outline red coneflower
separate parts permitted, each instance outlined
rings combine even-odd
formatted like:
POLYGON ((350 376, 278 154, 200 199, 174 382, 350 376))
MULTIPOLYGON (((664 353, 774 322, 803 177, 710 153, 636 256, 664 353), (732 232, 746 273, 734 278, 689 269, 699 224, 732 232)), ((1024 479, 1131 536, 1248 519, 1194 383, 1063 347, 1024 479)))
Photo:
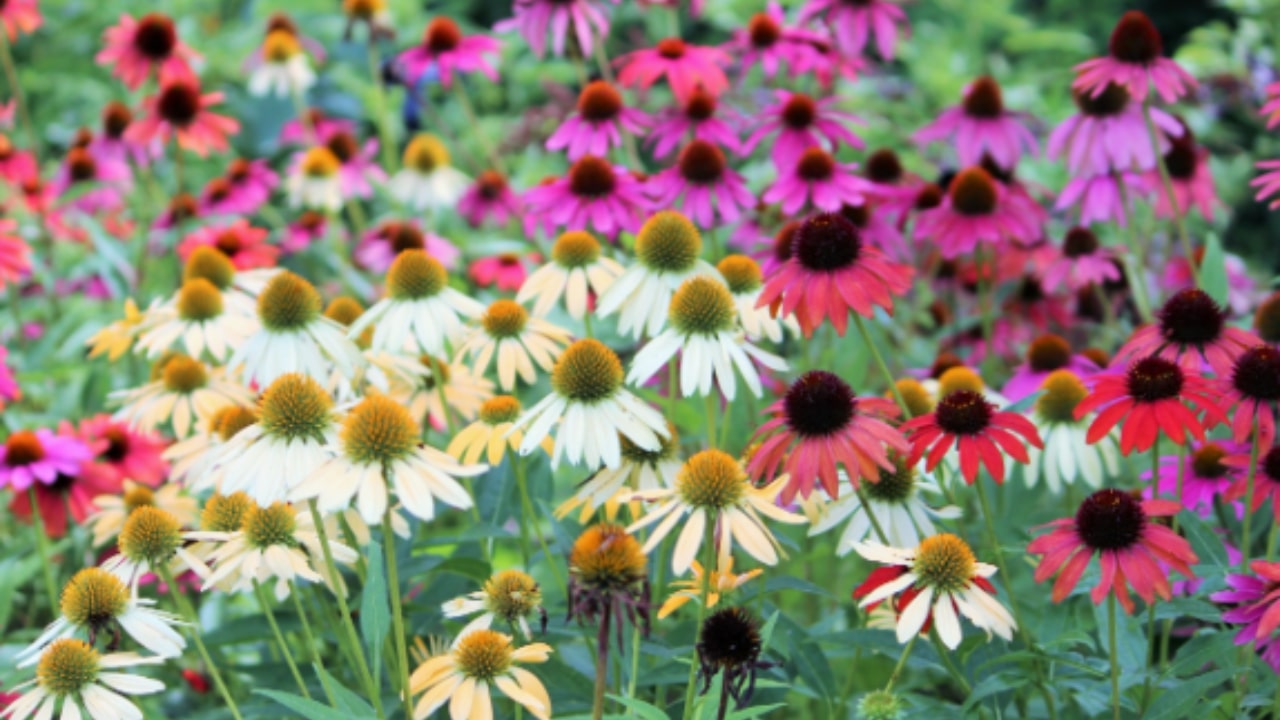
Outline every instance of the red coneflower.
POLYGON ((1115 360, 1123 361, 1153 355, 1176 362, 1188 373, 1198 373, 1206 361, 1219 378, 1230 377, 1235 362, 1245 350, 1259 343, 1259 339, 1247 331, 1227 325, 1228 311, 1205 292, 1197 288, 1188 288, 1178 292, 1168 299, 1157 313, 1157 322, 1138 329, 1128 341, 1115 353, 1115 360))
POLYGON ((203 156, 212 151, 221 151, 227 148, 227 135, 237 132, 241 126, 237 120, 210 112, 209 107, 222 101, 224 93, 218 92, 202 94, 199 81, 192 76, 163 80, 159 92, 143 101, 145 115, 127 129, 126 138, 134 142, 145 144, 157 139, 163 142, 175 137, 179 146, 203 156))
POLYGON ((911 444, 911 454, 907 464, 914 465, 928 452, 926 470, 933 470, 953 446, 957 449, 961 473, 968 485, 975 482, 981 465, 985 465, 995 481, 1002 484, 1005 474, 1003 454, 1008 454, 1021 463, 1028 463, 1029 457, 1024 442, 1043 450, 1043 442, 1034 424, 1018 413, 1000 411, 979 392, 963 389, 949 393, 939 401, 933 412, 913 419, 903 424, 900 429, 906 433, 911 444))

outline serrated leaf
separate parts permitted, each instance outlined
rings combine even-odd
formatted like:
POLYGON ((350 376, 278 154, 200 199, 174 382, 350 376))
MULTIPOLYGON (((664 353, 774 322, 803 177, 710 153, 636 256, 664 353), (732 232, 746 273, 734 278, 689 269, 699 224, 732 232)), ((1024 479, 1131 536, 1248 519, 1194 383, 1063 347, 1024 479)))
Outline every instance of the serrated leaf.
POLYGON ((292 711, 307 720, 354 720, 349 714, 328 707, 317 702, 294 694, 271 690, 257 689, 254 693, 267 697, 292 711))
POLYGON ((1177 685, 1157 697, 1150 709, 1144 716, 1145 720, 1173 720, 1177 718, 1191 717, 1188 710, 1194 707, 1195 701, 1203 696, 1213 686, 1229 680, 1232 670, 1219 670, 1198 677, 1181 680, 1177 685))

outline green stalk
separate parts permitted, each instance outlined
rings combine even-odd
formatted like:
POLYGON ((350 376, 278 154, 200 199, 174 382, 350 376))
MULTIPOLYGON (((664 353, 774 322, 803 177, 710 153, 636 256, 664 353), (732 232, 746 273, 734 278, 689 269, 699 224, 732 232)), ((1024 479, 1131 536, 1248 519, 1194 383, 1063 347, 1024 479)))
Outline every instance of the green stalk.
POLYGON ((526 519, 532 522, 535 536, 544 554, 547 564, 555 576, 558 586, 567 593, 567 578, 561 573, 543 533, 528 490, 527 471, 525 464, 525 458, 517 456, 513 459, 516 475, 516 479, 522 507, 521 530, 524 534, 524 523, 526 519))
POLYGON ((595 666, 595 678, 593 696, 592 720, 602 720, 607 683, 608 642, 613 603, 605 603, 597 636, 597 652, 595 666))
POLYGON ((385 109, 385 96, 381 81, 381 69, 376 41, 373 33, 370 33, 367 49, 367 55, 373 89, 374 103, 373 114, 379 137, 379 148, 383 167, 389 171, 394 165, 393 142, 390 127, 387 122, 389 115, 385 109))
POLYGON ((38 551, 40 556, 46 593, 49 599, 51 612, 56 616, 59 611, 59 596, 55 574, 55 565, 50 553, 48 536, 43 517, 38 503, 37 490, 33 484, 28 491, 38 551))
POLYGON ((278 645, 303 697, 310 699, 310 694, 293 657, 289 646, 279 627, 269 603, 263 593, 261 584, 254 580, 253 585, 254 593, 260 608, 266 618, 278 645))
POLYGON ((1116 613, 1116 601, 1114 593, 1108 593, 1108 616, 1109 620, 1108 635, 1110 658, 1110 671, 1111 693, 1113 713, 1113 720, 1121 720, 1121 703, 1119 683, 1119 671, 1117 634, 1116 625, 1117 620, 1116 613))
POLYGON ((242 720, 242 716, 223 679, 221 673, 206 648, 201 635, 198 616, 190 602, 178 585, 168 567, 162 564, 158 564, 152 569, 167 585, 181 615, 187 624, 187 628, 208 671, 214 682, 215 686, 235 720, 242 720))
POLYGON ((28 137, 31 152, 39 154, 38 140, 20 84, 17 76, 16 67, 7 33, 0 33, 0 62, 3 66, 4 73, 17 109, 18 115, 28 137))
POLYGON ((877 345, 872 339, 861 315, 854 312, 854 321, 865 344, 870 351, 874 361, 887 382, 889 389, 898 405, 902 411, 904 420, 911 417, 910 411, 906 402, 899 390, 894 376, 890 371, 877 345))
POLYGON ((708 448, 717 448, 716 418, 717 412, 714 389, 704 397, 704 404, 706 412, 708 428, 707 435, 708 448))
POLYGON ((1190 267, 1194 283, 1199 286, 1199 271, 1183 214, 1183 209, 1179 206, 1165 158, 1160 149, 1157 130, 1152 119, 1148 102, 1144 101, 1142 109, 1145 125, 1157 162, 1157 168, 1163 189, 1172 209, 1174 221, 1183 250, 1190 267))
POLYGON ((1254 511, 1254 504, 1257 467, 1260 450, 1258 424, 1256 417, 1253 426, 1253 437, 1247 477, 1245 513, 1243 520, 1242 537, 1240 547, 1241 557, 1240 568, 1245 569, 1249 566, 1250 558, 1251 521, 1254 511))
POLYGON ((892 673, 884 689, 886 693, 891 692, 893 687, 902 671, 914 645, 920 636, 917 632, 904 647, 899 660, 892 673))
MULTIPOLYGON (((300 598, 300 591, 295 582, 291 579, 289 583, 290 596, 296 613, 301 623, 305 643, 307 650, 306 657, 309 657, 313 665, 320 670, 324 670, 320 649, 313 632, 300 598)), ((337 708, 334 698, 328 685, 321 676, 322 681, 321 685, 331 706, 337 708)))
POLYGON ((395 548, 395 539, 391 524, 392 516, 389 504, 384 515, 382 526, 387 567, 387 575, 393 611, 393 630, 396 649, 396 664, 398 668, 401 693, 406 718, 413 718, 413 711, 409 680, 408 657, 401 594, 395 548))
POLYGON ((687 681, 683 711, 683 720, 692 719, 697 675, 699 666, 697 641, 700 637, 705 619, 711 586, 711 570, 716 567, 715 538, 715 529, 718 518, 718 512, 708 517, 704 540, 703 581, 702 593, 698 603, 698 617, 695 633, 695 641, 690 662, 690 667, 687 681))

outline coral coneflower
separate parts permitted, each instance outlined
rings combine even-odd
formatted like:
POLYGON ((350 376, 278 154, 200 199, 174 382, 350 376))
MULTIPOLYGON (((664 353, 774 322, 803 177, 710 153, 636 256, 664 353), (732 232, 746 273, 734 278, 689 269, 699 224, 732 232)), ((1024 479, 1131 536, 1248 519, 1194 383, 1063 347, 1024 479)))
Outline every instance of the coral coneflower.
POLYGON ((989 250, 1002 251, 1011 241, 1029 242, 1039 237, 1038 218, 1020 203, 1011 201, 1008 190, 980 166, 972 166, 961 171, 952 179, 941 205, 923 212, 919 216, 915 229, 916 237, 932 240, 945 259, 952 259, 971 254, 983 243, 989 250))
POLYGON ((1159 433, 1163 433, 1178 445, 1185 444, 1188 435, 1203 442, 1206 429, 1216 424, 1228 422, 1215 390, 1209 382, 1196 374, 1186 372, 1174 362, 1158 356, 1149 356, 1132 362, 1125 370, 1097 375, 1090 394, 1076 406, 1075 415, 1078 419, 1095 409, 1099 412, 1089 429, 1088 442, 1097 442, 1121 422, 1121 452, 1127 455, 1132 451, 1145 452, 1156 442, 1159 433))
POLYGON ((1260 341, 1248 331, 1227 325, 1228 311, 1201 289, 1188 287, 1172 295, 1157 312, 1157 322, 1139 328, 1115 354, 1114 361, 1124 361, 1154 355, 1176 362, 1189 374, 1198 374, 1206 362, 1219 378, 1231 377, 1233 365, 1246 350, 1260 341))
POLYGON ((952 391, 941 398, 932 413, 909 420, 900 427, 911 443, 910 463, 914 464, 928 453, 927 469, 932 470, 954 446, 962 476, 969 485, 975 482, 981 465, 985 466, 997 483, 1003 483, 1005 475, 1005 453, 1024 464, 1029 461, 1026 444, 1043 449, 1044 444, 1034 424, 1019 413, 1000 411, 979 392, 965 389, 952 391))
POLYGON ((32 259, 31 248, 18 232, 18 222, 14 219, 0 217, 0 286, 22 280, 31 270, 31 263, 32 259))
POLYGON ((1220 406, 1230 414, 1234 439, 1241 443, 1248 442, 1252 434, 1257 433, 1257 441, 1261 447, 1270 447, 1276 439, 1276 415, 1280 405, 1280 351, 1269 345, 1257 345, 1238 355, 1229 374, 1219 381, 1220 406))
POLYGON ((554 151, 565 150, 569 161, 575 161, 586 155, 606 157, 610 150, 623 144, 622 133, 627 132, 637 135, 643 134, 650 122, 645 112, 626 106, 621 92, 610 83, 600 80, 589 82, 580 92, 575 112, 559 126, 546 142, 546 149, 554 151))
POLYGON ((206 246, 214 247, 227 256, 238 270, 275 267, 280 250, 268 243, 269 230, 252 226, 247 220, 239 219, 228 225, 202 227, 186 235, 178 245, 177 249, 180 260, 185 263, 197 247, 206 246))
POLYGON ((1072 84, 1073 89, 1089 93, 1095 97, 1103 93, 1110 84, 1122 86, 1139 102, 1144 102, 1151 87, 1166 102, 1172 103, 1195 88, 1197 83, 1189 73, 1174 61, 1163 56, 1163 43, 1160 33, 1148 16, 1140 11, 1132 10, 1125 13, 1117 23, 1110 37, 1107 55, 1083 62, 1075 67, 1077 75, 1072 84))
POLYGON ((39 0, 8 0, 0 10, 0 24, 4 29, 11 43, 15 41, 19 34, 31 34, 42 24, 42 18, 38 5, 39 0))
POLYGON ((95 59, 99 64, 111 66, 114 75, 120 78, 130 90, 136 90, 150 77, 153 69, 161 79, 179 76, 195 77, 190 64, 201 58, 179 38, 174 20, 165 14, 156 12, 136 19, 127 14, 122 14, 118 23, 104 31, 105 48, 98 53, 95 59))
POLYGON ((212 151, 224 151, 228 147, 227 136, 238 132, 241 124, 233 118, 212 113, 209 108, 223 99, 222 92, 202 93, 199 81, 191 75, 162 80, 157 94, 143 100, 144 116, 133 123, 126 131, 125 138, 134 142, 144 144, 157 140, 167 142, 173 138, 179 146, 202 156, 208 155, 212 151))
POLYGON ((701 140, 693 140, 681 150, 675 165, 656 174, 647 182, 656 207, 678 207, 704 228, 715 226, 717 214, 722 222, 729 223, 736 222, 745 210, 755 204, 755 197, 748 188, 743 177, 729 166, 724 153, 719 147, 701 140))
POLYGON ((744 147, 749 152, 767 137, 776 133, 772 143, 771 156, 777 166, 783 169, 792 166, 813 146, 833 152, 843 144, 858 148, 864 147, 863 141, 845 126, 864 123, 858 116, 836 109, 837 97, 817 99, 803 93, 778 90, 775 95, 777 102, 761 110, 762 122, 746 141, 744 147))
POLYGON ((1027 128, 1024 115, 1005 109, 1001 87, 991 76, 980 76, 964 90, 962 104, 944 111, 932 122, 915 133, 914 140, 921 145, 942 141, 952 143, 960 161, 963 165, 976 165, 989 156, 1001 169, 1010 170, 1015 166, 1024 152, 1034 155, 1039 149, 1033 133, 1027 128))
MULTIPOLYGON (((525 257, 516 252, 504 252, 475 260, 469 264, 467 275, 478 288, 491 288, 505 292, 515 292, 519 290, 528 276, 528 272, 525 265, 525 257)), ((540 258, 535 252, 530 260, 537 262, 540 258)))
POLYGON ((692 45, 677 37, 668 37, 658 42, 655 47, 633 51, 616 59, 615 64, 619 65, 618 82, 624 86, 636 86, 642 90, 649 87, 659 79, 665 77, 677 101, 682 102, 688 100, 695 89, 699 87, 714 96, 719 96, 729 88, 729 81, 722 68, 731 63, 728 54, 718 48, 692 45))
POLYGON ((614 237, 621 231, 635 232, 641 224, 641 212, 650 205, 644 195, 642 182, 625 168, 613 165, 603 158, 592 155, 585 155, 573 163, 565 175, 550 182, 530 189, 524 197, 532 218, 553 229, 580 230, 591 229, 610 238, 614 237))

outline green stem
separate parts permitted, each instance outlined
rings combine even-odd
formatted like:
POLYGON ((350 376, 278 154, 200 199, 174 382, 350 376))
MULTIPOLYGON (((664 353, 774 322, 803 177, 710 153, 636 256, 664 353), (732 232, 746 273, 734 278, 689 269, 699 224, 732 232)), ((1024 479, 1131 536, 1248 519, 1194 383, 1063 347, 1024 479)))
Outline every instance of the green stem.
POLYGON ((1173 219, 1182 247, 1183 252, 1189 264, 1194 283, 1199 286, 1199 269, 1187 229, 1183 211, 1178 202, 1164 155, 1160 148, 1158 131, 1152 119, 1148 102, 1144 101, 1142 111, 1147 131, 1157 162, 1157 168, 1163 189, 1172 210, 1173 219))
POLYGON ((589 311, 583 315, 584 331, 584 338, 593 338, 593 335, 591 323, 591 313, 589 311))
POLYGON ((631 644, 631 652, 630 673, 628 679, 627 698, 635 698, 638 680, 641 639, 641 631, 640 627, 637 623, 633 628, 631 644))
POLYGON ((214 682, 215 686, 235 720, 243 720, 238 707, 227 688, 220 671, 210 655, 203 641, 199 625, 199 619, 192 605, 177 583, 168 567, 163 564, 157 564, 154 570, 167 585, 181 615, 188 625, 188 630, 207 669, 214 682))
POLYGON ((718 518, 716 513, 711 513, 707 520, 704 542, 703 579, 702 593, 698 603, 698 618, 695 630, 695 641, 690 660, 690 667, 687 681, 683 711, 683 720, 692 719, 697 675, 699 664, 697 639, 700 638, 705 619, 710 592, 711 574, 716 565, 715 538, 715 529, 718 518))
POLYGON ((871 509, 868 498, 865 493, 860 484, 854 483, 854 491, 863 507, 875 533, 881 542, 886 546, 890 544, 886 534, 871 509))
POLYGON ((1110 657, 1110 674, 1113 720, 1121 720, 1121 704, 1119 680, 1119 670, 1117 634, 1116 625, 1117 621, 1115 593, 1108 593, 1108 638, 1110 657))
MULTIPOLYGON (((290 579, 289 583, 290 595, 295 613, 300 620, 307 653, 304 657, 304 662, 309 658, 311 663, 320 669, 324 670, 320 649, 301 601, 300 590, 294 581, 290 579)), ((322 681, 322 687, 331 706, 337 707, 328 684, 322 681)))
POLYGON ((1258 423, 1255 417, 1253 425, 1253 436, 1247 476, 1245 512, 1243 520, 1242 537, 1239 550, 1241 554, 1240 568, 1247 570, 1250 560, 1251 520, 1254 513, 1254 503, 1257 467, 1260 450, 1258 423))
POLYGON ((890 371, 877 345, 872 339, 861 315, 854 312, 853 318, 866 347, 870 350, 873 359, 884 378, 895 400, 902 411, 904 420, 910 419, 911 415, 908 405, 897 386, 896 379, 890 371))
MULTIPOLYGON (((461 78, 455 78, 454 87, 456 97, 466 119, 470 133, 477 137, 482 146, 484 154, 493 168, 504 174, 506 173, 505 167, 499 155, 488 140, 487 136, 481 131, 479 120, 464 84, 461 78)), ((483 168, 477 168, 478 171, 483 168)))
POLYGON ((968 696, 972 691, 971 686, 959 669, 955 666, 950 657, 951 651, 942 643, 935 630, 931 630, 930 636, 936 651, 941 659, 942 663, 952 678, 959 686, 963 695, 968 696))
POLYGON ((56 567, 50 552, 48 534, 38 501, 37 491, 34 484, 28 491, 38 551, 40 555, 46 593, 49 599, 51 613, 56 616, 59 611, 59 602, 58 583, 55 575, 56 567))
POLYGON ((892 673, 884 689, 886 693, 891 692, 903 669, 914 645, 920 636, 917 632, 905 646, 899 660, 892 673))
POLYGON ((393 613, 393 630, 396 649, 396 664, 399 670, 400 689, 404 707, 405 718, 413 718, 412 698, 410 690, 408 660, 402 602, 395 548, 395 538, 391 523, 392 519, 391 509, 389 504, 384 515, 382 526, 387 568, 387 575, 393 613))
POLYGON ((274 614, 267 599, 263 593, 261 584, 254 580, 253 586, 254 592, 261 610, 266 618, 287 665, 297 684, 302 695, 310 700, 310 693, 293 657, 289 645, 280 629, 274 614))
POLYGON ((1138 263, 1136 267, 1129 256, 1122 257, 1122 264, 1127 276, 1128 287, 1133 288, 1133 296, 1143 322, 1152 323, 1154 319, 1144 273, 1147 267, 1147 245, 1140 232, 1133 214, 1133 207, 1122 178, 1117 175, 1116 182, 1122 205, 1129 220, 1128 225, 1130 235, 1129 246, 1134 249, 1138 263))
POLYGON ((715 448, 717 443, 716 422, 717 409, 715 399, 715 391, 713 390, 704 397, 704 404, 706 412, 708 428, 707 435, 707 443, 709 448, 715 448))
POLYGON ((376 41, 371 33, 367 46, 367 55, 373 89, 374 119, 379 135, 379 146, 382 166, 389 171, 394 165, 393 141, 390 128, 387 121, 389 116, 385 109, 385 95, 381 80, 381 66, 376 41))
POLYGON ((21 314, 20 303, 20 295, 17 283, 10 283, 8 287, 8 300, 11 314, 15 324, 14 336, 13 336, 16 349, 24 349, 27 345, 27 340, 23 331, 24 325, 21 314))
POLYGON ((521 527, 523 533, 523 523, 527 520, 533 523, 534 534, 544 555, 547 565, 555 576, 557 585, 567 593, 567 579, 561 572, 559 567, 544 535, 528 490, 527 471, 525 464, 525 458, 517 456, 514 460, 517 484, 521 500, 522 510, 521 527))

